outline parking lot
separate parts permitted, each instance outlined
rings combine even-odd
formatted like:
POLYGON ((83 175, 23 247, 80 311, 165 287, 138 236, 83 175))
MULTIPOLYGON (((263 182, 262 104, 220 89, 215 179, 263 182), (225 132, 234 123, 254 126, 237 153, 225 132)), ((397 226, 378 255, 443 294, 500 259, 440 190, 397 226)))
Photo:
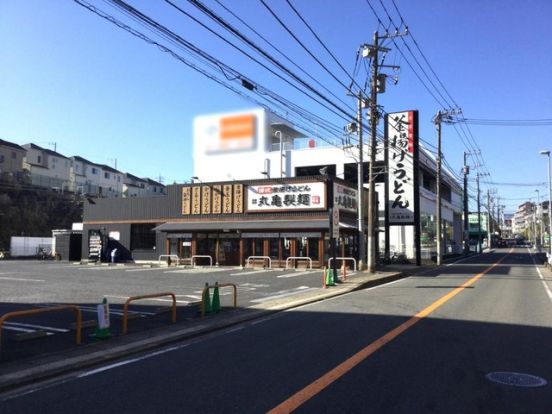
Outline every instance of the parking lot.
MULTIPOLYGON (((237 290, 237 307, 255 307, 274 300, 292 297, 311 290, 319 289, 322 285, 322 270, 284 270, 227 268, 219 267, 181 267, 95 264, 89 265, 47 261, 1 261, 0 266, 0 315, 19 310, 36 309, 46 309, 62 305, 77 305, 82 312, 83 328, 82 339, 84 343, 96 340, 91 336, 96 328, 97 306, 105 297, 110 307, 111 335, 121 334, 124 302, 130 297, 159 293, 174 293, 176 300, 178 322, 201 318, 199 303, 205 284, 226 283, 236 284, 237 290)), ((50 312, 32 316, 10 318, 3 324, 0 360, 4 361, 31 356, 39 352, 51 352, 75 345, 75 315, 70 309, 66 311, 50 312)), ((172 299, 169 295, 131 302, 129 309, 129 333, 151 329, 170 323, 172 299)), ((225 309, 233 306, 234 295, 232 287, 220 288, 220 305, 225 309)))

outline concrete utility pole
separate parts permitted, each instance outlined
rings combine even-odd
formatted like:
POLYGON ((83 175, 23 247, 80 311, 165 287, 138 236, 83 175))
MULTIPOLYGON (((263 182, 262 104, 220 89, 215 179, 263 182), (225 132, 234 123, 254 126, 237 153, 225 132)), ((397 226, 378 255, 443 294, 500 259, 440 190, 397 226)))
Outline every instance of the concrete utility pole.
POLYGON ((534 190, 537 194, 537 209, 536 214, 537 212, 537 218, 539 225, 539 232, 538 230, 539 237, 535 239, 535 247, 537 244, 537 240, 540 245, 544 244, 542 242, 543 231, 542 226, 542 207, 540 204, 540 193, 538 189, 534 190))
POLYGON ((552 168, 551 161, 550 150, 544 150, 540 151, 540 155, 546 155, 548 158, 548 170, 549 192, 548 214, 549 222, 549 228, 548 232, 549 238, 549 263, 552 263, 552 168))
POLYGON ((463 174, 464 178, 463 183, 464 201, 463 199, 464 219, 464 235, 463 239, 464 243, 464 254, 468 255, 470 251, 469 242, 469 215, 468 183, 469 167, 467 164, 467 157, 469 154, 468 152, 464 152, 464 163, 463 174))
POLYGON ((367 266, 370 273, 375 272, 376 254, 375 219, 375 171, 377 127, 378 118, 377 109, 377 91, 378 69, 379 36, 377 30, 373 36, 373 45, 371 50, 372 58, 372 71, 370 105, 370 129, 371 137, 370 141, 369 182, 368 207, 368 224, 367 247, 367 266))
MULTIPOLYGON (((377 235, 376 232, 377 214, 375 190, 375 179, 376 175, 375 168, 377 140, 377 125, 378 121, 377 98, 377 94, 385 92, 385 75, 379 75, 379 68, 386 68, 399 69, 399 66, 379 64, 379 52, 387 53, 390 49, 378 45, 381 39, 387 39, 406 35, 406 33, 402 34, 396 33, 392 35, 386 34, 380 37, 377 31, 373 35, 373 45, 363 45, 363 56, 372 58, 371 73, 371 87, 369 105, 370 114, 369 177, 369 188, 367 214, 368 218, 367 228, 367 270, 372 273, 375 272, 377 235), (381 88, 378 91, 378 84, 381 88)), ((363 126, 360 123, 359 130, 363 126)))
POLYGON ((442 208, 441 195, 441 166, 442 162, 441 139, 441 126, 442 122, 451 123, 451 118, 450 113, 446 111, 442 112, 439 110, 433 120, 437 129, 437 155, 436 160, 437 164, 436 169, 436 219, 437 265, 442 265, 442 223, 441 212, 442 208))
POLYGON ((491 214, 492 209, 491 204, 491 198, 490 191, 488 188, 487 193, 487 209, 488 213, 487 226, 487 248, 491 248, 491 231, 492 233, 491 223, 492 219, 491 214))
POLYGON ((364 235, 364 217, 363 219, 364 212, 363 208, 364 178, 363 153, 364 147, 363 143, 362 112, 364 101, 361 90, 358 94, 357 121, 357 130, 359 146, 359 159, 357 171, 358 209, 358 249, 359 269, 364 269, 364 254, 365 250, 364 235))
POLYGON ((480 192, 480 173, 477 173, 476 177, 477 187, 477 203, 478 225, 478 253, 481 253, 482 249, 482 244, 481 223, 481 210, 480 205, 481 207, 480 192))

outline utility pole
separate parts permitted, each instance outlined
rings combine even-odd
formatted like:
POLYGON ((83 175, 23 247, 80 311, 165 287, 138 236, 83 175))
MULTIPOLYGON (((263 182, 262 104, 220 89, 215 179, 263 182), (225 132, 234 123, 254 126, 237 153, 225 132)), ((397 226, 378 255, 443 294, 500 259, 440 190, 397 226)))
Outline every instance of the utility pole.
POLYGON ((376 149, 376 138, 378 117, 377 110, 377 91, 378 69, 379 36, 377 30, 373 36, 373 46, 371 51, 372 55, 372 71, 370 105, 370 129, 371 137, 370 141, 369 182, 368 207, 368 224, 367 247, 367 265, 369 273, 374 273, 376 260, 375 249, 376 245, 375 234, 375 171, 376 149))
POLYGON ((450 123, 452 119, 448 111, 438 111, 433 120, 437 129, 437 155, 436 160, 437 164, 436 169, 436 220, 437 264, 439 267, 442 263, 442 223, 441 212, 442 208, 441 195, 441 166, 442 162, 441 139, 441 126, 442 122, 450 123))
POLYGON ((481 210, 480 205, 481 207, 480 192, 480 173, 476 173, 477 189, 477 203, 478 225, 478 253, 482 253, 482 244, 481 225, 481 210))
POLYGON ((364 179, 363 156, 364 147, 363 143, 362 112, 364 101, 362 93, 359 89, 358 96, 357 119, 357 129, 359 148, 359 154, 358 159, 359 159, 357 171, 358 209, 358 249, 359 269, 364 269, 364 254, 365 250, 364 235, 364 219, 363 217, 364 213, 363 209, 364 179))
MULTIPOLYGON (((379 68, 391 68, 395 70, 400 68, 398 66, 390 65, 384 65, 379 63, 379 51, 383 52, 384 54, 390 50, 379 45, 380 40, 393 38, 406 35, 407 33, 400 34, 396 33, 392 35, 388 34, 381 36, 375 31, 373 37, 373 45, 363 45, 363 56, 372 58, 371 73, 371 79, 370 83, 371 87, 369 105, 370 134, 369 169, 369 191, 368 195, 367 220, 367 268, 370 273, 375 272, 377 235, 376 232, 376 216, 377 210, 376 206, 375 183, 376 172, 375 169, 376 156, 378 112, 377 103, 377 94, 385 91, 385 75, 379 75, 379 68), (382 87, 378 90, 379 81, 382 87)), ((363 126, 360 124, 359 129, 363 126)))
POLYGON ((488 188, 487 193, 487 209, 488 213, 487 226, 487 248, 491 248, 491 233, 492 229, 491 228, 491 219, 492 221, 491 212, 491 200, 490 191, 488 188))
POLYGON ((464 244, 464 254, 468 255, 470 251, 469 244, 469 222, 468 183, 469 167, 467 164, 467 157, 469 154, 468 152, 464 152, 464 161, 463 174, 464 178, 463 183, 464 201, 463 199, 464 219, 464 238, 463 236, 464 244))

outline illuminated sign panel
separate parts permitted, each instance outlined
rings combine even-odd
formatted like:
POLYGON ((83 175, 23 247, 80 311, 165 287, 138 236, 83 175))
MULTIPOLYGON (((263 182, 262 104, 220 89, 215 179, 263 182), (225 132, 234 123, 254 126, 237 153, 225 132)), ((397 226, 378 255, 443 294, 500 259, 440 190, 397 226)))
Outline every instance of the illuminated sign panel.
POLYGON ((358 204, 357 190, 338 184, 334 183, 334 209, 338 209, 342 211, 357 212, 358 204))
POLYGON ((387 201, 389 225, 412 225, 415 221, 414 207, 415 201, 414 177, 415 173, 414 164, 414 152, 417 147, 415 132, 417 128, 414 123, 416 118, 414 110, 405 112, 393 113, 387 115, 387 126, 386 135, 388 140, 387 147, 388 173, 388 197, 387 201))
POLYGON ((273 211, 312 210, 326 209, 326 188, 325 183, 319 182, 310 182, 306 183, 286 184, 270 184, 247 187, 247 212, 273 211))
POLYGON ((224 114, 205 116, 196 118, 194 126, 194 140, 196 144, 201 146, 206 154, 212 154, 242 151, 249 151, 255 149, 257 144, 259 123, 258 114, 254 112, 247 112, 245 113, 224 114))

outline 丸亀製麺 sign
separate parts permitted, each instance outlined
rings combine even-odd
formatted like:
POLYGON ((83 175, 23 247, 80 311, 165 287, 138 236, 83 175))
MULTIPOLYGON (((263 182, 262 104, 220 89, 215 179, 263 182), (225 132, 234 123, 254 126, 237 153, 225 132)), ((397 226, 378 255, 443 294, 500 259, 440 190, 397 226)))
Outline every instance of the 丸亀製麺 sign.
POLYGON ((321 209, 326 208, 326 188, 325 183, 319 182, 307 182, 309 183, 286 184, 270 184, 247 187, 247 211, 281 211, 298 210, 321 209))
POLYGON ((356 212, 358 205, 357 190, 335 183, 334 184, 334 205, 333 203, 334 209, 338 209, 343 211, 356 212))

